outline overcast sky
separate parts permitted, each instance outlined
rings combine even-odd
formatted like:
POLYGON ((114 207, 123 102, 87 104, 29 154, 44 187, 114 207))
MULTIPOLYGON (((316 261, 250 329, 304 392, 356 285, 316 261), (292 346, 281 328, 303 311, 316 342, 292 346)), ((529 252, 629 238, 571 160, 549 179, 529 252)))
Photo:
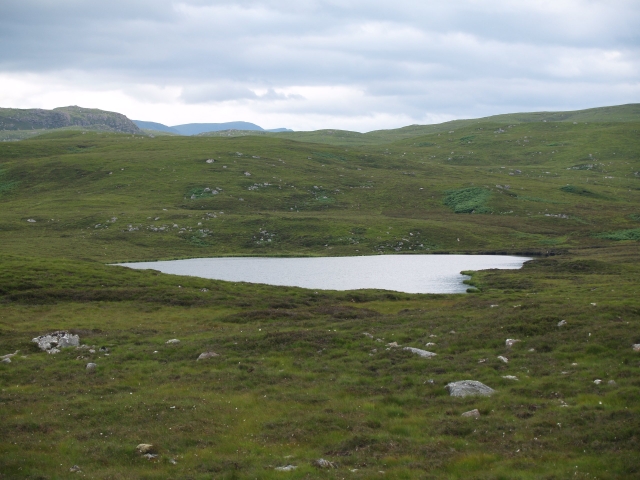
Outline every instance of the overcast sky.
POLYGON ((363 131, 522 111, 567 110, 640 102, 640 0, 380 0, 108 0, 0 0, 0 107, 43 108, 72 105, 118 111, 133 119, 156 121, 170 125, 195 122, 251 121, 266 128, 287 127, 297 130, 336 128, 363 131))

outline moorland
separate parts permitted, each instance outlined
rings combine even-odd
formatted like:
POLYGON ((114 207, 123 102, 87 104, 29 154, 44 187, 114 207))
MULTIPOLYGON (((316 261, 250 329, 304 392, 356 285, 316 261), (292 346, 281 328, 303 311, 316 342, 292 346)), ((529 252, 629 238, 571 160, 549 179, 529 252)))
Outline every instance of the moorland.
POLYGON ((362 134, 335 130, 278 133, 218 132, 191 137, 157 136, 76 125, 24 136, 25 140, 0 143, 0 355, 20 352, 0 365, 0 478, 64 478, 74 464, 90 478, 636 478, 640 473, 640 354, 632 346, 640 343, 640 117, 637 104, 578 112, 509 115, 362 134), (472 272, 467 295, 417 295, 371 290, 336 292, 216 281, 110 266, 115 262, 231 255, 283 256, 408 255, 419 253, 524 254, 535 258, 521 269, 472 272), (53 356, 39 350, 30 339, 55 330, 69 330, 95 351, 68 348, 53 356), (481 381, 497 391, 490 397, 450 397, 446 383, 465 379, 481 381), (428 349, 438 355, 427 360, 393 344, 428 349), (139 443, 153 444, 157 457, 149 460, 135 451, 139 443), (322 457, 337 467, 321 469, 311 463, 322 457), (197 362, 199 354, 211 351, 219 355, 197 362), (478 419, 460 416, 478 408, 478 419), (294 465, 287 473, 275 468, 294 465))

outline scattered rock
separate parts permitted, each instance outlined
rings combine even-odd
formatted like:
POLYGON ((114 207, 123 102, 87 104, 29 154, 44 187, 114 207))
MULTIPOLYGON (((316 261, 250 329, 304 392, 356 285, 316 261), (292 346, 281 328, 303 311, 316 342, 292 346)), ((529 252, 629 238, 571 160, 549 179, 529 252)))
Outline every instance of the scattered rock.
POLYGON ((203 292, 207 292, 210 291, 206 288, 203 288, 199 291, 203 292))
POLYGON ((180 343, 180 340, 178 339, 171 339, 167 341, 166 340, 166 344, 176 344, 180 343))
POLYGON ((565 326, 567 324, 566 320, 561 320, 557 325, 558 327, 565 326))
POLYGON ((248 172, 244 172, 244 175, 247 176, 251 176, 251 173, 247 171, 248 172))
POLYGON ((472 380, 464 380, 462 381, 454 382, 447 384, 445 388, 448 390, 451 396, 460 397, 473 396, 475 395, 488 396, 494 393, 496 391, 480 382, 472 380))
POLYGON ((505 342, 505 343, 507 347, 511 347, 516 343, 521 341, 518 339, 507 339, 505 342))
POLYGON ((511 375, 505 375, 507 376, 503 376, 502 378, 510 380, 514 380, 516 381, 520 380, 515 376, 511 375))
POLYGON ((640 344, 634 344, 632 347, 635 353, 636 352, 640 352, 640 344))
POLYGON ((298 466, 290 465, 285 465, 287 466, 280 467, 276 467, 275 470, 278 471, 287 472, 295 470, 297 467, 298 466))
POLYGON ((509 362, 508 358, 507 358, 503 356, 498 356, 497 358, 505 363, 508 363, 509 362))
POLYGON ((203 352, 205 353, 201 353, 197 359, 197 361, 215 357, 219 356, 220 355, 214 352, 203 352))
POLYGON ((480 363, 484 363, 488 360, 485 358, 483 359, 481 359, 477 362, 480 363))
POLYGON ((93 353, 95 353, 95 349, 89 349, 89 353, 95 354, 93 353))
POLYGON ((57 331, 52 333, 46 334, 32 339, 32 342, 37 343, 40 349, 49 353, 58 353, 60 348, 73 347, 79 347, 79 336, 71 334, 65 331, 57 331))
POLYGON ((467 417, 478 418, 480 417, 480 413, 478 409, 473 409, 475 410, 468 411, 461 414, 462 417, 467 417))
POLYGON ((602 380, 600 379, 595 379, 593 383, 597 385, 601 384, 602 382, 602 380))
POLYGON ((320 458, 320 459, 313 461, 312 464, 314 466, 325 469, 333 469, 337 468, 337 465, 333 462, 320 458))
POLYGON ((36 223, 36 220, 34 219, 27 219, 27 222, 32 223, 36 223))
POLYGON ((436 343, 430 342, 429 342, 424 345, 426 346, 436 346, 436 343))
POLYGON ((617 383, 613 380, 609 380, 607 383, 612 386, 615 386, 616 384, 617 383))
POLYGON ((362 334, 368 338, 373 339, 373 335, 367 332, 365 332, 362 334))
POLYGON ((390 342, 392 343, 388 343, 387 346, 392 347, 398 347, 400 346, 396 343, 398 342, 390 342))
POLYGON ((169 463, 173 464, 171 465, 176 465, 177 463, 177 462, 174 458, 170 458, 169 460, 168 458, 169 463))
POLYGON ((435 353, 420 349, 412 347, 404 347, 403 350, 411 351, 413 353, 425 358, 429 358, 437 355, 435 353))
POLYGON ((104 346, 99 348, 99 352, 105 353, 109 353, 110 352, 109 348, 108 348, 104 346))
POLYGON ((80 468, 78 465, 74 465, 68 470, 72 473, 81 473, 81 469, 80 468))
POLYGON ((87 373, 88 372, 93 372, 96 370, 97 366, 97 364, 93 363, 88 363, 86 366, 87 373))
POLYGON ((209 164, 214 163, 214 159, 207 159, 206 162, 207 163, 209 164))
POLYGON ((17 351, 11 354, 7 354, 2 356, 0 356, 0 360, 9 359, 14 356, 18 354, 19 352, 19 350, 15 350, 17 351))
POLYGON ((137 445, 136 450, 139 454, 145 454, 152 453, 156 450, 155 449, 154 445, 150 444, 146 444, 142 443, 142 444, 137 445))
POLYGON ((3 363, 7 364, 11 363, 11 359, 9 358, 3 358, 1 361, 1 363, 3 363))
POLYGON ((157 458, 159 456, 156 454, 147 453, 147 454, 142 455, 143 457, 148 459, 149 460, 153 460, 157 458))
POLYGON ((537 351, 533 348, 531 348, 527 351, 532 352, 534 352, 537 351))

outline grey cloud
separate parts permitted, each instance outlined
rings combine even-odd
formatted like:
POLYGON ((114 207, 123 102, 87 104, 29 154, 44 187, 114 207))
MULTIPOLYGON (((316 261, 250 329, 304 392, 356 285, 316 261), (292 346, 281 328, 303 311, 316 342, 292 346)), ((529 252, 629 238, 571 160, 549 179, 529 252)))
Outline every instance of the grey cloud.
POLYGON ((423 118, 429 113, 465 114, 551 106, 574 107, 591 106, 595 100, 607 103, 637 101, 639 90, 640 3, 633 0, 495 0, 489 3, 473 0, 372 2, 368 0, 241 0, 126 0, 91 2, 76 0, 3 0, 0 6, 0 73, 35 73, 55 75, 76 71, 79 77, 89 77, 95 86, 120 85, 122 90, 136 91, 131 85, 144 84, 181 89, 180 101, 186 104, 233 102, 256 105, 257 111, 353 115, 379 112, 423 118), (294 87, 339 86, 364 93, 346 102, 320 102, 283 92, 294 87))

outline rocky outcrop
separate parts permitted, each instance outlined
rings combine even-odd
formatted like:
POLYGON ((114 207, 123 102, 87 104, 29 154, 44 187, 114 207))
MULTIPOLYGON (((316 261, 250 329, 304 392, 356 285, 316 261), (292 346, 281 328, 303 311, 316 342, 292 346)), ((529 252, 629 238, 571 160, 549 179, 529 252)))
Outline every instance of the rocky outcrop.
POLYGON ((144 134, 131 120, 122 114, 95 109, 88 109, 75 106, 68 106, 51 110, 37 109, 22 109, 0 108, 0 130, 45 130, 76 126, 125 133, 144 134))
POLYGON ((32 339, 32 342, 36 343, 41 350, 51 354, 58 353, 61 348, 72 347, 79 347, 79 336, 65 331, 58 331, 40 336, 32 339))

